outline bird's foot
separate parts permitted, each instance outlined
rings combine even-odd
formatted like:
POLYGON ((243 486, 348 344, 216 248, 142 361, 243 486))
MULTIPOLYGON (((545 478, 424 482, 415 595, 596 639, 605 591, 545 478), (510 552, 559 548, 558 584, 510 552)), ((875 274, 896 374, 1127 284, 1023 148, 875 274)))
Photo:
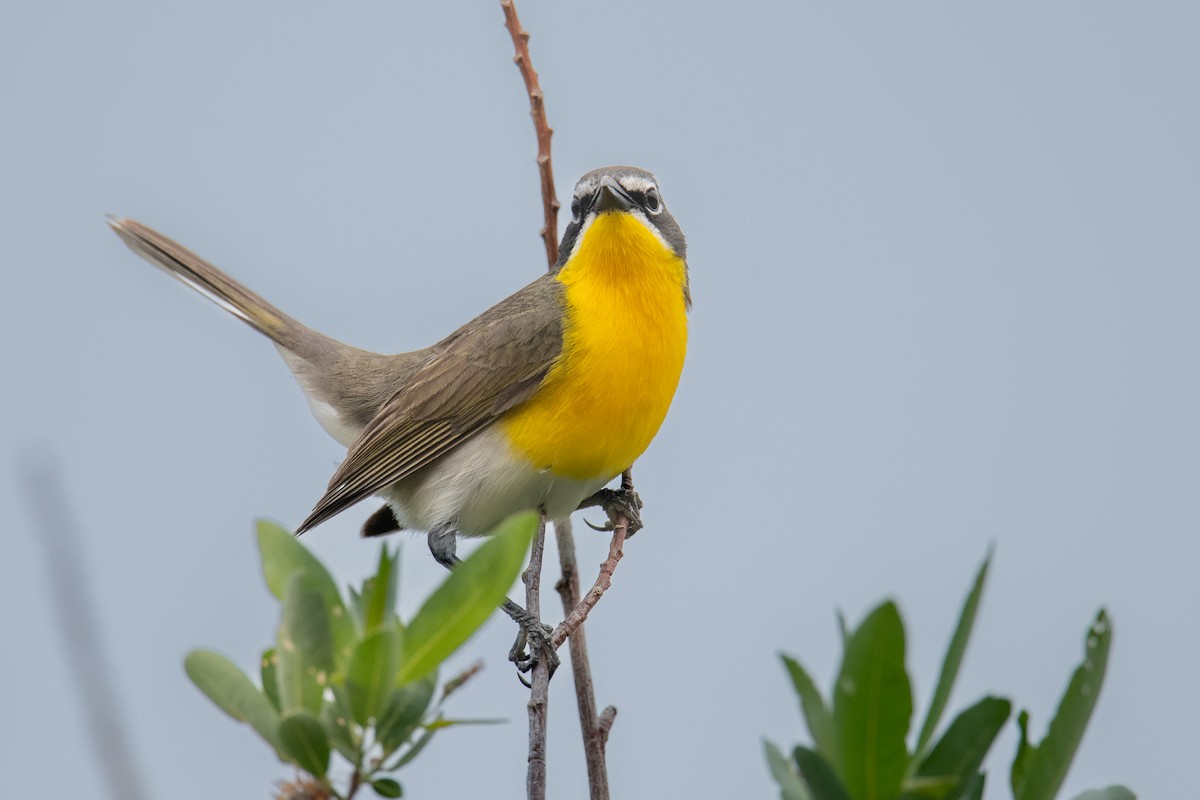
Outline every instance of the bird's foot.
POLYGON ((584 519, 586 525, 597 531, 612 531, 616 527, 618 515, 624 515, 628 522, 626 537, 631 537, 643 527, 641 512, 643 502, 637 492, 631 488, 612 489, 604 488, 580 503, 579 509, 594 507, 601 507, 608 517, 608 522, 603 526, 596 526, 584 519))
MULTIPOLYGON (((513 662, 521 674, 527 673, 534 669, 541 660, 545 658, 551 677, 560 664, 560 660, 551 643, 552 627, 543 623, 539 619, 524 608, 511 601, 506 601, 502 609, 519 625, 519 632, 509 654, 509 660, 513 662)), ((529 684, 521 677, 522 683, 529 684)))

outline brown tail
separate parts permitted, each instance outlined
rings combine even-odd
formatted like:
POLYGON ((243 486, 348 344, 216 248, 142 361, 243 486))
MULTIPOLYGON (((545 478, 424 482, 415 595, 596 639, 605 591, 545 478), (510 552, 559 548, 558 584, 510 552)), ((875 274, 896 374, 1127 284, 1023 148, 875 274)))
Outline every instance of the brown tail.
POLYGON ((134 220, 109 216, 108 224, 133 251, 164 271, 188 285, 271 339, 279 345, 303 357, 307 357, 314 340, 325 338, 287 315, 191 251, 169 238, 134 220))
POLYGON ((188 285, 274 341, 309 400, 315 416, 331 436, 348 446, 391 394, 405 381, 420 358, 419 354, 380 355, 348 346, 303 325, 175 241, 134 220, 109 217, 109 225, 132 250, 159 268, 188 285))

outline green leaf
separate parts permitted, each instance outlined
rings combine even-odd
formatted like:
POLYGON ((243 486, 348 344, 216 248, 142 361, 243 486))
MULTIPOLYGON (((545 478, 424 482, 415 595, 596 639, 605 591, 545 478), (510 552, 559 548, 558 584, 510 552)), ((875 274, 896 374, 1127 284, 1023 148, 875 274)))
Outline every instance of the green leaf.
POLYGON ((1123 786, 1116 785, 1100 789, 1093 789, 1076 796, 1073 800, 1136 800, 1136 795, 1130 790, 1123 786))
POLYGON ((456 567, 424 604, 409 624, 404 637, 404 659, 397 679, 400 684, 421 679, 431 672, 460 646, 480 627, 503 600, 522 568, 538 525, 538 514, 522 513, 510 517, 498 527, 489 540, 456 567))
POLYGON ((273 747, 280 758, 284 757, 277 733, 279 716, 269 701, 233 663, 220 654, 205 650, 194 650, 186 656, 184 664, 186 673, 195 685, 216 705, 235 720, 249 724, 259 735, 273 747))
POLYGON ((1010 784, 1014 798, 1018 795, 1020 787, 1024 784, 1026 774, 1036 752, 1036 746, 1031 743, 1028 733, 1029 712, 1023 709, 1018 715, 1017 722, 1019 733, 1017 748, 1011 768, 1010 775, 1010 784))
POLYGON ((899 791, 909 760, 905 741, 912 712, 911 687, 905 668, 905 637, 903 624, 895 604, 889 601, 876 608, 850 637, 834 692, 833 715, 841 761, 840 776, 853 800, 891 800, 899 791))
POLYGON ((323 700, 323 692, 333 670, 333 642, 329 614, 321 594, 312 587, 312 577, 297 571, 288 582, 283 601, 283 610, 275 648, 278 659, 276 672, 281 708, 284 712, 301 709, 319 713, 323 700))
POLYGON ((919 792, 924 797, 936 796, 950 800, 958 800, 972 783, 996 737, 1010 716, 1011 704, 1008 700, 995 697, 986 697, 958 715, 915 772, 918 778, 944 778, 941 792, 919 792))
POLYGON ((362 759, 360 734, 355 728, 352 714, 343 687, 333 685, 332 690, 334 700, 323 707, 321 717, 322 722, 331 745, 353 765, 360 765, 362 759))
POLYGON ((460 718, 452 719, 440 717, 424 726, 426 730, 436 731, 451 727, 464 726, 492 725, 507 724, 511 720, 504 718, 460 718))
POLYGON ((962 795, 962 800, 982 800, 986 781, 986 777, 984 773, 977 773, 972 779, 970 783, 966 786, 962 795))
POLYGON ((380 796, 387 798, 398 798, 402 796, 402 786, 396 781, 389 778, 380 778, 371 782, 372 789, 380 796))
POLYGON ((390 556, 386 544, 381 548, 379 565, 376 574, 365 582, 363 596, 364 630, 369 632, 385 622, 395 606, 398 578, 397 562, 398 558, 390 556))
POLYGON ((953 792, 961 788, 957 778, 950 776, 909 776, 904 779, 899 800, 944 800, 953 792))
POLYGON ((941 671, 915 747, 915 753, 923 754, 935 731, 944 711, 959 671, 974 623, 993 554, 990 549, 978 571, 972 587, 965 601, 942 663, 941 671))
POLYGON ((279 737, 285 749, 294 763, 317 778, 323 778, 328 768, 330 756, 330 746, 324 729, 318 720, 307 712, 300 711, 285 716, 281 721, 279 727, 279 737))
POLYGON ((436 733, 436 729, 432 728, 427 728, 419 738, 391 765, 386 768, 390 771, 398 770, 413 760, 428 744, 436 733))
POLYGON ((430 705, 435 691, 436 680, 432 675, 422 680, 410 683, 392 692, 383 711, 376 722, 376 738, 383 748, 385 759, 410 739, 430 705))
POLYGON ((817 752, 799 745, 793 751, 793 758, 805 783, 815 800, 851 800, 831 764, 817 752))
MULTIPOLYGON (((349 608, 355 621, 360 629, 365 629, 365 614, 363 598, 361 593, 352 586, 348 586, 348 591, 351 602, 349 608)), ((366 585, 369 580, 364 582, 363 588, 366 589, 366 585)))
POLYGON ((324 565, 303 546, 297 538, 276 523, 264 519, 257 522, 257 535, 264 577, 269 590, 281 601, 288 583, 294 573, 298 571, 312 576, 319 585, 330 587, 336 596, 337 590, 332 577, 324 565))
POLYGON ((765 753, 769 768, 779 786, 781 800, 815 800, 800 776, 794 764, 781 752, 777 746, 768 740, 764 740, 765 753))
POLYGON ((260 673, 263 692, 267 697, 275 711, 281 711, 281 702, 278 689, 277 674, 278 660, 274 646, 264 651, 261 657, 261 664, 260 673))
POLYGON ((1015 800, 1052 800, 1061 788, 1096 704, 1106 670, 1112 634, 1112 627, 1106 612, 1102 608, 1085 639, 1085 659, 1075 671, 1045 737, 1034 750, 1019 786, 1015 787, 1015 800))
POLYGON ((347 697, 354 719, 361 725, 365 726, 379 716, 394 685, 397 666, 398 642, 399 633, 389 625, 363 638, 354 650, 347 670, 346 681, 347 697))
POLYGON ((800 701, 801 709, 817 750, 832 764, 838 763, 835 732, 831 715, 816 685, 797 660, 785 654, 780 654, 800 701))
POLYGON ((301 572, 312 579, 311 587, 319 591, 327 606, 331 622, 335 652, 339 664, 344 664, 357 637, 355 622, 347 612, 332 576, 320 561, 314 556, 289 532, 277 524, 266 520, 259 520, 257 524, 257 535, 264 577, 270 591, 282 601, 288 583, 295 572, 301 572))

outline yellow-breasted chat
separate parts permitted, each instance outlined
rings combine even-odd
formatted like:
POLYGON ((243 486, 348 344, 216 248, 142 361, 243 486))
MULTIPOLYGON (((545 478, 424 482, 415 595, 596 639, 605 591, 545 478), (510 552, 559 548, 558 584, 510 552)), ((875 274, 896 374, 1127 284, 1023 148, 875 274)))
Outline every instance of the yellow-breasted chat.
POLYGON ((428 532, 431 550, 442 564, 453 565, 456 535, 484 535, 513 512, 541 509, 551 518, 565 517, 633 463, 656 435, 672 401, 685 359, 690 298, 684 235, 666 207, 653 174, 637 168, 616 165, 588 172, 576 184, 558 261, 554 268, 427 349, 385 356, 351 347, 306 327, 176 242, 131 219, 110 219, 110 225, 133 250, 270 338, 299 382, 319 423, 349 451, 309 516, 296 528, 299 534, 375 494, 388 504, 365 523, 365 535, 404 529, 428 532))

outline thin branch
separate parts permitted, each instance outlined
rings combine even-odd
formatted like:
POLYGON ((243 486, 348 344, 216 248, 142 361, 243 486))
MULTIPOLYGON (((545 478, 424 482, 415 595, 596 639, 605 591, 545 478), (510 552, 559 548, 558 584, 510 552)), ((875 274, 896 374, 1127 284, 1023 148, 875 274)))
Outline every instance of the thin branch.
MULTIPOLYGON (((609 800, 605 746, 607 729, 602 730, 603 721, 598 717, 584 628, 580 625, 569 638, 570 655, 576 693, 578 711, 584 746, 591 800, 609 800)), ((578 606, 580 599, 580 587, 570 517, 554 522, 562 575, 556 585, 566 617, 578 606)), ((616 710, 611 706, 605 710, 615 716, 616 710)))
MULTIPOLYGON (((529 709, 529 746, 527 780, 527 795, 530 800, 545 800, 546 784, 546 733, 548 694, 550 675, 548 653, 531 653, 538 658, 531 674, 529 709)), ((536 619, 540 619, 540 581, 544 548, 546 520, 543 512, 540 517, 529 564, 522 577, 526 587, 526 609, 536 619)))
POLYGON ((628 520, 615 525, 607 559, 601 563, 599 573, 593 586, 560 624, 554 630, 551 636, 551 645, 556 648, 576 633, 605 592, 611 587, 612 576, 617 564, 623 556, 623 545, 627 535, 628 520))
POLYGON ((86 571, 82 564, 82 544, 74 518, 68 507, 62 480, 56 465, 47 458, 32 459, 21 465, 21 478, 33 520, 35 536, 43 551, 46 576, 66 649, 69 669, 75 681, 88 724, 91 740, 107 783, 109 796, 121 800, 142 800, 147 797, 132 754, 95 614, 96 606, 90 597, 86 571))
POLYGON ((552 131, 547 122, 543 94, 540 88, 537 72, 533 69, 528 46, 529 35, 521 26, 513 0, 500 0, 505 19, 505 25, 512 38, 516 53, 514 60, 523 78, 529 99, 538 148, 537 160, 544 208, 544 224, 540 234, 543 240, 549 265, 551 270, 558 259, 557 215, 560 205, 556 198, 550 151, 552 131))

